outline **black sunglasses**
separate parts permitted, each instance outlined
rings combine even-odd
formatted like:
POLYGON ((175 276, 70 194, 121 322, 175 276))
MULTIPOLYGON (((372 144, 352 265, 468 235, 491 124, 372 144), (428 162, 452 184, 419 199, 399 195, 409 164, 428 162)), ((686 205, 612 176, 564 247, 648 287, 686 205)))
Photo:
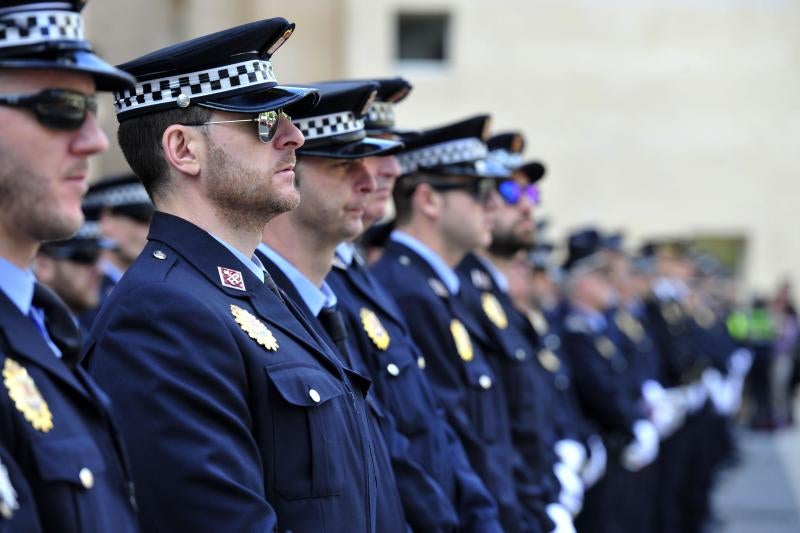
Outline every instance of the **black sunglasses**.
POLYGON ((35 94, 0 94, 0 105, 25 108, 33 112, 39 123, 48 128, 71 131, 80 129, 86 120, 88 113, 96 115, 97 111, 97 103, 95 95, 86 95, 80 92, 66 89, 47 89, 35 94))
POLYGON ((473 178, 468 180, 458 181, 441 181, 443 182, 431 181, 427 182, 433 189, 442 192, 459 190, 467 192, 475 199, 480 202, 486 201, 494 188, 494 179, 484 178, 473 178))
POLYGON ((219 121, 211 121, 194 124, 182 124, 185 126, 201 126, 217 124, 249 123, 253 122, 257 123, 259 140, 263 143, 269 143, 274 137, 277 131, 281 118, 285 118, 290 123, 292 118, 284 112, 282 108, 259 113, 255 118, 231 120, 219 121))

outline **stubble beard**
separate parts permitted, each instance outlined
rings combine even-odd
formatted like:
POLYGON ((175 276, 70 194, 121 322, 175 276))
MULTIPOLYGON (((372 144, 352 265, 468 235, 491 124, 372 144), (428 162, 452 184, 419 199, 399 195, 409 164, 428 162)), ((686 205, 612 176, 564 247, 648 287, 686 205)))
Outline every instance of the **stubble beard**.
POLYGON ((296 208, 301 200, 295 185, 292 194, 280 194, 274 189, 272 177, 276 169, 294 162, 293 152, 274 164, 272 168, 266 170, 253 167, 246 167, 232 158, 223 150, 213 144, 208 152, 213 176, 208 182, 208 194, 218 216, 226 221, 230 227, 244 231, 261 231, 266 223, 276 216, 296 208))

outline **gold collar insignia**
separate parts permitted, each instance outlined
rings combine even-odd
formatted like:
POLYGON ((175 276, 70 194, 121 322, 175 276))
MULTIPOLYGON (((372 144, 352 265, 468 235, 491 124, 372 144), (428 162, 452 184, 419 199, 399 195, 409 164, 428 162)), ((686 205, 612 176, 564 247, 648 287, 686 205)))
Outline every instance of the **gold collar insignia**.
POLYGON ((256 317, 246 310, 231 304, 230 309, 235 320, 247 334, 259 344, 269 351, 277 351, 279 347, 278 343, 272 332, 256 317))
POLYGON ((379 350, 384 351, 387 349, 390 344, 390 336, 378 317, 372 310, 361 307, 359 314, 363 327, 368 336, 379 350))
POLYGON ((502 306, 495 296, 489 292, 483 292, 481 295, 481 299, 482 307, 486 315, 497 328, 502 330, 508 328, 508 321, 507 316, 502 306))
POLYGON ((6 358, 2 374, 5 386, 8 390, 9 396, 17 408, 36 430, 46 433, 53 429, 53 416, 47 404, 27 370, 13 359, 6 358))
POLYGON ((453 337, 458 355, 466 362, 468 362, 472 360, 474 356, 472 344, 468 333, 462 322, 457 319, 452 319, 450 326, 450 330, 453 337))

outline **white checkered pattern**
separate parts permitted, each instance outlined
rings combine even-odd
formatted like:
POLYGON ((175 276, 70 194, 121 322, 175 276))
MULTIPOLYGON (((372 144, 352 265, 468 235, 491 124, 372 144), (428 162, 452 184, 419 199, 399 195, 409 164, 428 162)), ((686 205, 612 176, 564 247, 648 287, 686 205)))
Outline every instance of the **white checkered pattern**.
POLYGON ((391 102, 375 102, 370 106, 366 121, 367 127, 382 127, 389 128, 394 127, 395 119, 394 104, 391 102))
POLYGON ((501 165, 510 170, 518 169, 523 163, 523 159, 521 154, 508 151, 504 149, 498 149, 489 152, 488 158, 492 161, 501 165))
POLYGON ((85 198, 82 205, 84 209, 88 209, 104 207, 112 207, 124 205, 149 204, 150 199, 141 183, 132 183, 127 185, 115 187, 88 194, 85 198))
POLYGON ((487 158, 488 151, 486 146, 479 138, 466 138, 441 143, 401 153, 397 156, 404 174, 416 171, 419 167, 428 168, 463 163, 470 163, 487 158))
POLYGON ((7 48, 45 43, 49 42, 78 41, 84 40, 83 20, 80 14, 72 11, 47 10, 10 13, 0 16, 0 48, 7 48))
POLYGON ((364 130, 364 120, 357 118, 351 111, 343 112, 300 119, 295 119, 293 123, 303 134, 306 140, 312 140, 350 133, 364 130))
POLYGON ((190 99, 225 93, 247 87, 278 82, 269 60, 249 60, 242 62, 180 75, 138 82, 134 88, 114 93, 116 112, 121 115, 129 111, 176 101, 181 94, 186 94, 190 99))

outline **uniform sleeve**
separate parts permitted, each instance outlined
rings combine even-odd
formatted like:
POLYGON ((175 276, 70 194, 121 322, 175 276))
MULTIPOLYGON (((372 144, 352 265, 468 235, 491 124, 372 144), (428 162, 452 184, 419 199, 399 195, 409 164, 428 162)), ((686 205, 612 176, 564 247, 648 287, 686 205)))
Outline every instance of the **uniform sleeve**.
POLYGON ((87 351, 90 372, 111 397, 115 414, 130 453, 133 475, 136 484, 142 525, 144 531, 248 531, 269 532, 275 529, 276 517, 265 496, 262 461, 252 434, 252 421, 247 402, 248 379, 238 346, 228 324, 199 299, 163 284, 153 284, 136 289, 117 305, 94 334, 87 351))
MULTIPOLYGON (((36 533, 41 531, 37 508, 32 492, 21 470, 9 453, 6 442, 0 442, 0 506, 2 507, 0 515, 0 533, 24 532, 29 533, 36 533)), ((4 440, 6 436, 5 432, 0 438, 4 440)))

